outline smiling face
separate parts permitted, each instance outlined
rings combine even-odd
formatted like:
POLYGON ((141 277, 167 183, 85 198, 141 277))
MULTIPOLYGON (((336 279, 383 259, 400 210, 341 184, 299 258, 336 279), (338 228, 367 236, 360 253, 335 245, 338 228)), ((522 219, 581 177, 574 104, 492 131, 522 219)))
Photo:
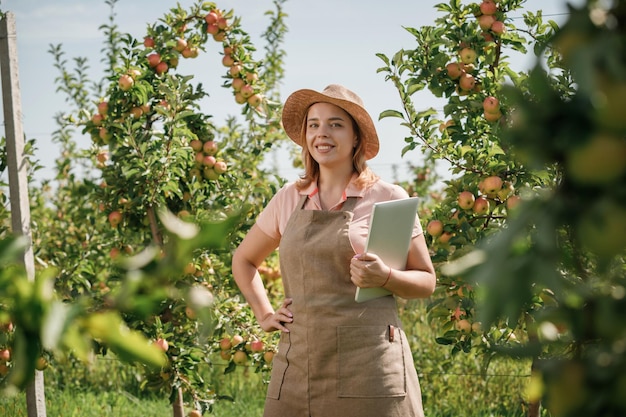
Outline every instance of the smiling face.
POLYGON ((306 125, 306 146, 311 156, 322 166, 335 166, 339 164, 348 164, 352 165, 352 158, 357 141, 357 136, 352 117, 346 111, 335 105, 328 103, 315 103, 308 110, 306 125))

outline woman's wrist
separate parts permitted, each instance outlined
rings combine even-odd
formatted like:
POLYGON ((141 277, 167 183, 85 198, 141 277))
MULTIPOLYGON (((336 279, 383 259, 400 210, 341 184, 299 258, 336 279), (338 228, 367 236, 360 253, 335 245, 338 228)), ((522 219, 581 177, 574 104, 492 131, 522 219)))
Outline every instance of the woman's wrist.
POLYGON ((389 281, 391 277, 392 272, 392 268, 390 266, 389 268, 389 272, 384 282, 381 286, 381 287, 385 287, 389 281))

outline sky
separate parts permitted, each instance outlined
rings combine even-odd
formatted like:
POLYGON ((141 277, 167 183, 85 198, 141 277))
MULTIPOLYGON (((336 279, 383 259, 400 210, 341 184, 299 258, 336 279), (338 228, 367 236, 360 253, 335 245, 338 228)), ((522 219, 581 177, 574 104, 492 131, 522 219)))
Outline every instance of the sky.
MULTIPOLYGON (((412 161, 418 164, 422 157, 418 150, 400 156, 407 130, 396 117, 377 121, 380 113, 389 109, 400 109, 401 102, 393 84, 384 80, 384 74, 375 71, 384 64, 375 54, 380 53, 390 56, 402 48, 415 48, 414 37, 403 28, 434 25, 438 13, 434 5, 448 0, 389 0, 385 2, 370 0, 288 0, 284 5, 288 30, 282 47, 286 51, 285 76, 280 88, 283 100, 293 91, 303 88, 321 90, 330 83, 343 84, 361 97, 376 124, 381 144, 380 154, 369 162, 370 167, 387 181, 405 180, 410 176, 406 165, 412 161)), ((104 36, 98 27, 108 23, 110 9, 104 0, 0 0, 0 10, 14 14, 16 23, 19 71, 24 130, 27 138, 35 138, 37 142, 35 157, 45 168, 37 174, 38 178, 54 178, 53 164, 60 151, 51 140, 52 133, 57 127, 53 116, 67 108, 64 95, 56 92, 55 79, 58 75, 49 52, 50 45, 62 44, 69 64, 76 57, 87 58, 93 80, 100 80, 102 76, 101 50, 104 45, 104 36)), ((217 48, 192 60, 182 60, 178 72, 193 75, 211 95, 202 111, 213 116, 218 126, 226 117, 239 114, 239 109, 230 92, 220 87, 224 71, 217 48)), ((172 0, 119 0, 115 6, 116 20, 120 31, 141 39, 150 23, 155 22, 178 3, 172 0)), ((271 0, 226 0, 215 2, 220 9, 233 9, 242 20, 242 26, 258 47, 260 59, 264 44, 261 35, 269 22, 265 12, 274 8, 271 0)), ((527 0, 526 9, 534 11, 541 9, 544 15, 559 22, 565 18, 567 0, 527 0)), ((418 110, 439 106, 436 98, 426 95, 417 99, 416 106, 418 110)), ((295 179, 300 172, 287 163, 279 172, 286 178, 295 179)), ((178 4, 187 9, 197 1, 179 0, 178 4)), ((83 138, 78 146, 89 146, 89 138, 83 138)), ((514 18, 522 17, 519 11, 508 16, 514 18)), ((573 4, 580 4, 582 0, 574 0, 573 4)), ((0 133, 4 135, 3 122, 0 133)))

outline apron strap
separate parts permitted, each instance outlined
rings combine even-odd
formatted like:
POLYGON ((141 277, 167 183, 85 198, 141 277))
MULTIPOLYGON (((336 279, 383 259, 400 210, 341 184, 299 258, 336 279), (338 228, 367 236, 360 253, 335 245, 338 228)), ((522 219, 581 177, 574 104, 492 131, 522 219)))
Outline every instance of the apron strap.
POLYGON ((308 198, 308 195, 305 194, 301 195, 297 208, 301 210, 303 209, 306 202, 308 198))
MULTIPOLYGON (((352 212, 358 200, 358 197, 347 197, 346 202, 343 204, 342 211, 347 211, 352 212)), ((304 209, 304 206, 308 198, 308 195, 304 194, 303 193, 300 198, 299 202, 297 206, 300 210, 304 209)))
POLYGON ((346 201, 343 206, 342 209, 342 211, 346 211, 353 212, 354 208, 355 207, 358 200, 358 197, 353 197, 355 196, 351 197, 347 197, 346 201))

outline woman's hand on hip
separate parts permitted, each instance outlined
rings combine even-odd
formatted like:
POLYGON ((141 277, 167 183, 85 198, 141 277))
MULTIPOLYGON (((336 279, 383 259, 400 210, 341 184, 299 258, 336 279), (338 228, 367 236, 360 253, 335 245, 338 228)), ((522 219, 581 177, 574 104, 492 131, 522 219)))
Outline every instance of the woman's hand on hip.
POLYGON ((267 314, 263 319, 259 321, 261 328, 265 331, 270 332, 278 330, 285 332, 289 332, 289 329, 284 325, 293 322, 293 316, 292 312, 287 307, 292 304, 292 299, 286 298, 281 305, 275 312, 267 314))

